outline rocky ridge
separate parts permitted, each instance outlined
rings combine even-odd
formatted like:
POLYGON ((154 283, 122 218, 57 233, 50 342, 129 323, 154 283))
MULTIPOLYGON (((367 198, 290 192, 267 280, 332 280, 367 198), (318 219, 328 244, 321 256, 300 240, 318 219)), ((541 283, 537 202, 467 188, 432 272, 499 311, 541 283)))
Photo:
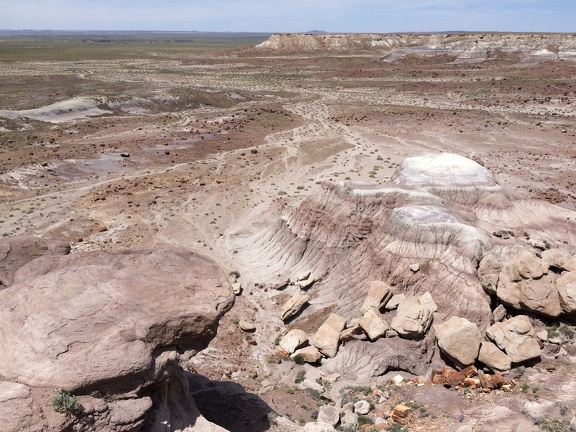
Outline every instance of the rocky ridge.
POLYGON ((411 56, 422 57, 447 56, 457 63, 481 62, 507 55, 519 54, 522 61, 576 60, 576 34, 528 34, 518 33, 512 34, 484 33, 447 33, 445 34, 274 34, 267 40, 255 47, 256 51, 280 53, 327 51, 329 52, 366 50, 382 52, 386 57, 386 61, 396 61, 411 56))

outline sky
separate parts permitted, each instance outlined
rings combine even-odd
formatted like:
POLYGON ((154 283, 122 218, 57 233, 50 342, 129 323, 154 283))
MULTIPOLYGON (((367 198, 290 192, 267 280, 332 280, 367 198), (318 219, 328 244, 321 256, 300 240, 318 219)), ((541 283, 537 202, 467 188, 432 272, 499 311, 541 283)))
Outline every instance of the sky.
POLYGON ((576 0, 326 0, 0 0, 0 29, 67 30, 144 30, 167 31, 294 32, 317 30, 331 32, 371 32, 378 33, 456 31, 576 32, 576 0))

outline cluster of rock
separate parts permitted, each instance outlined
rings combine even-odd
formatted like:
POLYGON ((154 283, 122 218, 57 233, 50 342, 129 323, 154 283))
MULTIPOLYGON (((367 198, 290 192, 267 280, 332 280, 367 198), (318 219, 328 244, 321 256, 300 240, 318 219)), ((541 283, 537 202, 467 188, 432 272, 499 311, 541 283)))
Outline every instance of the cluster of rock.
MULTIPOLYGON (((383 281, 372 281, 369 285, 368 293, 360 309, 362 317, 349 320, 337 314, 332 313, 318 329, 313 338, 310 346, 304 346, 309 342, 307 334, 303 330, 292 329, 281 339, 279 344, 282 349, 293 357, 299 356, 308 363, 316 363, 324 357, 331 358, 337 354, 340 344, 353 340, 368 340, 373 342, 383 337, 400 337, 408 339, 418 339, 423 337, 430 328, 433 318, 433 314, 438 309, 429 292, 419 296, 407 296, 402 293, 393 295, 393 289, 383 281), (381 311, 396 311, 389 325, 381 311)), ((308 295, 297 294, 291 297, 284 305, 282 314, 283 320, 287 310, 292 311, 302 307, 309 299, 308 295)))
MULTIPOLYGON (((369 285, 368 294, 360 309, 362 317, 349 320, 336 314, 331 314, 318 329, 311 341, 303 330, 293 328, 280 340, 279 347, 294 358, 298 356, 304 361, 310 363, 317 363, 323 358, 332 358, 337 354, 340 344, 353 340, 368 340, 373 342, 383 337, 400 337, 406 339, 421 339, 431 327, 437 307, 429 292, 419 296, 393 295, 393 289, 387 284, 381 281, 372 281, 369 285), (389 324, 382 311, 396 311, 389 324)), ((483 335, 476 324, 465 318, 453 316, 449 319, 433 326, 439 349, 457 367, 464 368, 479 361, 495 372, 508 372, 513 364, 517 364, 539 357, 541 352, 535 331, 528 317, 520 315, 505 320, 505 311, 501 305, 494 315, 494 324, 487 328, 483 335)), ((287 305, 293 305, 302 295, 297 295, 288 300, 287 305)))
POLYGON ((502 260, 491 254, 486 255, 479 264, 478 277, 484 289, 489 295, 497 297, 500 302, 515 309, 527 311, 550 317, 558 317, 562 314, 573 317, 576 313, 576 256, 560 249, 546 249, 537 255, 526 248, 519 248, 512 252, 508 259, 502 260))
POLYGON ((483 337, 477 326, 465 318, 453 317, 441 324, 434 326, 440 350, 451 360, 453 364, 461 368, 472 365, 478 360, 492 370, 496 372, 508 372, 513 364, 521 363, 539 357, 541 353, 540 346, 536 338, 535 331, 528 317, 521 315, 495 323, 486 330, 483 337))

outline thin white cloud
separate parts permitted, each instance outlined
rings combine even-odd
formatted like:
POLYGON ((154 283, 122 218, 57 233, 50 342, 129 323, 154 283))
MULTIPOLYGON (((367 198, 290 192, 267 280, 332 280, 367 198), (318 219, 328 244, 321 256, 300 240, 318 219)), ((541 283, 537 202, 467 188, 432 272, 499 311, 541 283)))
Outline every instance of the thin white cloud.
POLYGON ((535 31, 576 31, 576 0, 436 0, 316 0, 201 0, 0 0, 0 28, 69 29, 201 30, 228 31, 303 31, 313 29, 332 31, 380 32, 393 31, 432 31, 456 29, 465 30, 486 30, 517 31, 522 25, 535 31))

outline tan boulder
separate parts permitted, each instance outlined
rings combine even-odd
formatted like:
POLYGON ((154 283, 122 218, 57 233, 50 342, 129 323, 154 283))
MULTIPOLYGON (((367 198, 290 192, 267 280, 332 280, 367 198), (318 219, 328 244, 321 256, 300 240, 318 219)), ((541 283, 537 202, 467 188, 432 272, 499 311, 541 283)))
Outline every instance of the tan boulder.
POLYGON ((546 262, 550 267, 554 267, 563 270, 570 270, 564 264, 569 264, 572 258, 572 255, 566 251, 555 248, 552 249, 548 249, 542 252, 541 255, 542 260, 546 262))
POLYGON ((281 320, 285 321, 297 314, 298 314, 307 303, 309 299, 309 296, 304 294, 298 294, 293 296, 283 305, 281 315, 281 320))
POLYGON ((392 296, 385 306, 385 310, 393 310, 397 309, 397 308, 401 301, 402 301, 406 298, 405 294, 401 293, 400 294, 396 294, 392 296))
POLYGON ((576 256, 575 254, 572 258, 565 262, 564 261, 563 267, 568 271, 572 272, 576 272, 576 256))
POLYGON ((540 347, 535 337, 535 332, 528 317, 520 315, 499 323, 494 324, 486 330, 487 337, 493 341, 500 349, 505 351, 508 356, 513 363, 518 363, 532 359, 540 356, 540 347))
POLYGON ((374 341, 381 337, 390 329, 389 325, 385 322, 379 313, 372 309, 370 309, 365 313, 359 321, 359 324, 366 333, 371 341, 374 341))
POLYGON ((560 302, 562 307, 562 311, 567 314, 574 314, 576 311, 576 272, 567 272, 560 277, 556 281, 556 288, 558 292, 560 298, 560 302))
POLYGON ((392 292, 390 286, 384 282, 380 281, 370 281, 367 297, 364 302, 360 309, 363 314, 371 310, 380 310, 388 301, 392 296, 392 292))
POLYGON ((432 312, 426 304, 423 304, 420 297, 407 297, 399 303, 396 314, 391 323, 391 327, 397 332, 399 336, 407 338, 418 338, 423 336, 428 330, 432 322, 433 318, 432 312))
POLYGON ((500 261, 494 255, 490 254, 484 257, 480 262, 478 270, 478 278, 484 289, 488 294, 492 295, 496 293, 498 282, 499 276, 502 266, 500 261))
POLYGON ((511 366, 511 359, 493 343, 488 341, 483 341, 481 344, 479 353, 478 358, 479 361, 487 366, 491 369, 496 372, 506 372, 510 370, 511 366))
POLYGON ((480 332, 475 324, 464 318, 453 316, 448 321, 434 326, 440 349, 449 357, 455 361, 458 366, 467 366, 473 364, 478 356, 480 345, 482 338, 480 332))
POLYGON ((341 331, 345 328, 346 323, 346 319, 336 314, 331 314, 327 319, 320 327, 316 333, 312 344, 326 357, 334 357, 336 354, 338 349, 341 331))
POLYGON ((312 346, 306 346, 308 347, 301 348, 295 351, 290 357, 293 359, 297 356, 301 356, 304 362, 309 363, 316 363, 320 361, 322 357, 322 355, 316 347, 312 346))
POLYGON ((494 309, 493 314, 492 312, 494 322, 499 322, 503 320, 506 316, 507 312, 505 308, 502 304, 500 304, 494 309))
POLYGON ((526 250, 522 249, 505 263, 500 274, 496 291, 498 298, 504 303, 516 309, 532 311, 546 316, 555 317, 559 316, 562 312, 559 295, 552 275, 548 274, 548 263, 526 250))
POLYGON ((367 340, 368 338, 366 334, 358 322, 358 320, 355 322, 351 323, 348 327, 341 332, 340 339, 341 342, 345 342, 353 340, 367 340))
POLYGON ((549 265, 531 252, 525 249, 521 249, 505 263, 502 269, 501 275, 513 282, 518 282, 524 279, 531 279, 538 278, 548 273, 549 265))
POLYGON ((308 340, 308 336, 303 330, 297 329, 291 329, 287 334, 283 336, 278 345, 287 352, 291 354, 295 352, 298 348, 305 344, 308 340))
POLYGON ((317 281, 316 278, 312 277, 302 280, 296 282, 296 283, 300 289, 305 290, 307 290, 317 281))

